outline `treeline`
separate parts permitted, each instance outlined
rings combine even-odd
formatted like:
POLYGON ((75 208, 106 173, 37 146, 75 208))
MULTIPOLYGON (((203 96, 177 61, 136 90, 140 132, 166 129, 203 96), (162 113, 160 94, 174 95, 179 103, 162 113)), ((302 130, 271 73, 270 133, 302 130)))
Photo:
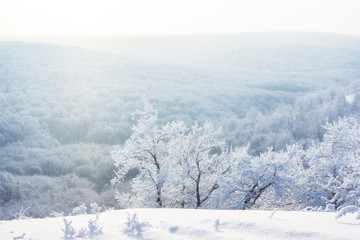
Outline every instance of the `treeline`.
MULTIPOLYGON (((31 143, 34 136, 28 137, 21 135, 21 131, 13 127, 6 127, 9 122, 3 122, 2 126, 3 144, 1 155, 0 194, 2 218, 8 218, 10 212, 15 212, 23 206, 31 207, 29 214, 36 217, 43 217, 49 214, 52 210, 69 212, 83 201, 102 203, 104 207, 117 207, 113 197, 114 191, 109 185, 109 181, 114 177, 113 173, 114 167, 110 155, 111 145, 85 144, 75 144, 63 145, 58 143, 45 135, 40 136, 47 148, 43 149, 38 144, 30 148, 27 144, 31 143), (66 199, 59 196, 68 192, 66 199), (57 199, 56 204, 51 204, 51 199, 57 199), (15 139, 27 140, 23 142, 15 139), (59 190, 59 185, 64 186, 59 190)), ((275 151, 286 150, 286 145, 298 143, 305 149, 309 148, 313 142, 318 143, 323 141, 323 136, 326 131, 323 127, 327 120, 332 122, 340 117, 358 117, 360 100, 358 86, 354 84, 347 88, 333 89, 307 95, 298 99, 293 106, 281 106, 271 114, 265 115, 255 110, 251 110, 244 119, 230 119, 222 128, 221 138, 226 140, 226 146, 243 146, 249 143, 247 151, 250 156, 266 151, 266 147, 270 147, 275 151)), ((125 189, 126 184, 122 184, 125 189)))
MULTIPOLYGON (((2 152, 1 159, 0 182, 0 219, 11 219, 13 214, 18 212, 21 207, 30 208, 27 212, 28 216, 35 217, 43 217, 48 216, 52 211, 70 213, 74 207, 78 206, 82 203, 88 204, 96 202, 105 208, 118 206, 113 197, 115 193, 110 186, 110 181, 113 176, 113 162, 111 161, 109 153, 111 149, 109 146, 92 144, 75 144, 67 146, 61 145, 43 150, 39 148, 28 148, 16 146, 17 154, 12 151, 7 155, 2 152)), ((11 147, 7 145, 7 150, 11 147)))
POLYGON ((274 151, 271 147, 257 156, 248 155, 248 147, 227 147, 221 135, 221 131, 208 122, 201 126, 196 125, 189 127, 182 121, 174 121, 160 127, 157 123, 157 113, 147 101, 144 110, 135 112, 139 117, 136 125, 132 128, 133 133, 123 146, 115 147, 112 153, 116 168, 116 177, 111 181, 115 185, 123 182, 129 171, 136 169, 140 172, 131 181, 131 187, 127 192, 120 188, 117 193, 116 197, 121 207, 162 207, 239 209, 260 208, 265 209, 278 208, 291 210, 306 208, 324 209, 330 204, 337 209, 349 205, 359 205, 360 190, 360 181, 357 180, 360 175, 360 126, 357 119, 345 117, 324 126, 325 133, 321 142, 313 144, 306 149, 300 144, 287 145, 284 151, 274 151))
MULTIPOLYGON (((187 65, 179 65, 137 58, 109 55, 73 48, 69 48, 46 44, 34 44, 18 42, 0 42, 0 218, 9 218, 22 207, 31 207, 27 212, 32 217, 43 217, 49 215, 52 210, 70 213, 72 209, 82 203, 97 202, 104 209, 118 206, 113 196, 115 191, 109 181, 114 178, 114 165, 110 153, 113 145, 123 145, 131 135, 131 126, 136 123, 130 114, 143 106, 142 96, 147 98, 159 112, 158 125, 163 125, 176 120, 181 120, 191 127, 197 122, 200 127, 208 120, 217 127, 223 127, 221 136, 227 146, 239 147, 248 145, 248 155, 257 156, 271 146, 275 151, 286 150, 286 144, 301 143, 306 150, 313 142, 320 142, 325 131, 322 127, 327 120, 331 122, 343 116, 357 116, 359 110, 358 85, 343 88, 348 82, 354 82, 359 74, 359 49, 353 39, 345 51, 341 40, 325 48, 317 48, 308 43, 291 44, 286 46, 269 44, 264 36, 262 46, 251 46, 258 51, 249 51, 246 44, 240 46, 235 40, 236 51, 230 46, 221 54, 222 45, 214 52, 205 55, 187 65), (346 97, 353 94, 353 102, 346 101, 346 97), (306 57, 310 46, 314 55, 306 57), (207 60, 206 68, 197 64, 207 60), (334 90, 317 91, 331 86, 334 90), (246 49, 247 55, 240 54, 246 49), (271 65, 266 59, 271 59, 271 65)), ((121 188, 126 190, 129 186, 126 180, 121 188)), ((136 171, 125 178, 132 178, 136 171)))
MULTIPOLYGON (((0 189, 1 218, 9 218, 11 212, 17 212, 22 206, 31 207, 28 213, 35 217, 43 217, 48 215, 52 210, 68 212, 83 202, 87 203, 97 202, 105 208, 118 206, 113 198, 114 190, 110 185, 110 181, 114 176, 114 166, 110 154, 112 145, 104 145, 84 143, 61 144, 43 131, 34 132, 31 127, 37 125, 37 121, 31 121, 27 127, 28 131, 24 131, 23 124, 17 124, 18 119, 12 124, 2 117, 2 127, 3 145, 0 152, 1 156, 0 189), (57 199, 56 204, 51 204, 51 199, 57 199), (66 193, 67 198, 62 197, 66 193)), ((280 106, 272 113, 267 115, 255 110, 251 110, 244 119, 231 118, 224 123, 220 134, 227 147, 231 146, 236 147, 247 146, 247 155, 259 157, 261 152, 266 152, 267 147, 271 147, 274 152, 286 150, 286 146, 297 143, 305 150, 312 146, 321 142, 326 131, 323 127, 327 121, 331 123, 341 117, 354 117, 358 119, 360 111, 359 85, 354 84, 346 88, 331 89, 313 94, 309 94, 297 100, 293 106, 289 105, 280 106)), ((125 189, 129 188, 126 180, 121 186, 125 189)), ((160 125, 165 121, 160 121, 160 125)))
POLYGON ((229 119, 223 122, 223 135, 229 145, 236 146, 242 146, 250 143, 249 150, 251 154, 258 154, 266 150, 267 147, 271 147, 276 151, 285 149, 287 144, 298 143, 307 148, 314 142, 318 142, 322 141, 325 130, 323 127, 326 122, 332 122, 343 116, 360 118, 360 87, 359 83, 354 83, 347 87, 339 88, 331 88, 313 93, 310 93, 298 98, 293 105, 288 104, 279 106, 272 112, 268 114, 264 114, 260 111, 254 108, 249 111, 245 118, 235 118, 229 119))

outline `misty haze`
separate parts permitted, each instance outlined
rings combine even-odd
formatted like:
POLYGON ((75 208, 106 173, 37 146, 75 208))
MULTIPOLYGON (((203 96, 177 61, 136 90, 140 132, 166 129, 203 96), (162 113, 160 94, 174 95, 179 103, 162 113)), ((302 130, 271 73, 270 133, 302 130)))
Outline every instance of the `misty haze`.
MULTIPOLYGON (((26 11, 27 3, 18 9, 20 17, 11 17, 11 22, 3 23, 18 6, 7 4, 0 12, 0 70, 0 239, 237 239, 238 235, 246 239, 355 239, 359 236, 360 202, 360 42, 352 8, 333 3, 349 15, 336 23, 332 8, 314 6, 314 11, 302 9, 298 2, 286 12, 271 7, 268 28, 263 19, 254 19, 269 3, 258 8, 248 3, 249 14, 242 10, 238 13, 230 7, 219 9, 219 18, 214 18, 218 5, 211 1, 204 10, 199 2, 189 9, 189 1, 173 5, 157 0, 157 4, 144 3, 143 9, 129 2, 103 4, 97 12, 95 2, 89 3, 88 10, 81 15, 82 1, 77 2, 69 12, 68 23, 63 19, 67 4, 54 6, 41 0, 35 0, 49 10, 37 15, 26 11), (296 15, 297 9, 309 16, 285 21, 281 18, 296 15), (328 23, 316 22, 314 17, 320 8, 328 23), (120 9, 129 9, 129 13, 110 11, 112 4, 120 9), (253 21, 248 25, 239 23, 246 19, 253 21), (188 18, 180 19, 181 13, 188 13, 188 18), (23 23, 27 16, 30 24, 23 23)), ((229 1, 231 6, 243 6, 235 1, 229 1)))

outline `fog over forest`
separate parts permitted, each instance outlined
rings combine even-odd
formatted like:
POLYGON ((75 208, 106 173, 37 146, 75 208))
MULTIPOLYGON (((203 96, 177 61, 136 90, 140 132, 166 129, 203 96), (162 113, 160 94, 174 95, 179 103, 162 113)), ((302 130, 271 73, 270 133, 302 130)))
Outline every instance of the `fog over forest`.
MULTIPOLYGON (((246 146, 249 142, 249 153, 255 156, 272 146, 275 151, 285 149, 287 144, 300 143, 306 148, 314 142, 321 141, 325 132, 324 124, 345 116, 360 117, 360 38, 330 34, 304 33, 256 33, 250 34, 154 37, 82 38, 47 39, 51 44, 28 38, 30 42, 0 41, 0 219, 10 217, 9 213, 18 211, 21 206, 30 207, 29 214, 34 217, 44 217, 53 210, 69 212, 83 202, 87 204, 95 202, 104 207, 117 207, 110 181, 114 176, 114 164, 110 154, 114 145, 122 145, 131 135, 131 127, 137 122, 133 112, 143 108, 145 99, 149 101, 158 112, 160 125, 175 120, 183 120, 189 127, 196 122, 201 125, 208 121, 221 128, 223 136, 229 146, 246 146)), ((125 180, 124 189, 128 187, 125 180)))

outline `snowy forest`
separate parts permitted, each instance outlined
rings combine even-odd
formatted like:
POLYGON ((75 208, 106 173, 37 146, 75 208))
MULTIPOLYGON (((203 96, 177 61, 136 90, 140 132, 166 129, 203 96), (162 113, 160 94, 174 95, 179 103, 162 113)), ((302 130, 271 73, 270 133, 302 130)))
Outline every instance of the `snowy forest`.
POLYGON ((295 210, 307 208, 325 209, 329 205, 338 209, 348 205, 360 206, 360 161, 360 38, 333 34, 307 33, 264 33, 260 34, 236 34, 172 37, 138 37, 112 40, 95 38, 87 48, 74 47, 45 43, 0 41, 0 219, 12 219, 14 213, 26 208, 28 217, 46 217, 53 211, 67 214, 83 203, 89 206, 95 202, 103 209, 113 208, 118 209, 139 207, 229 209, 272 209, 295 210))

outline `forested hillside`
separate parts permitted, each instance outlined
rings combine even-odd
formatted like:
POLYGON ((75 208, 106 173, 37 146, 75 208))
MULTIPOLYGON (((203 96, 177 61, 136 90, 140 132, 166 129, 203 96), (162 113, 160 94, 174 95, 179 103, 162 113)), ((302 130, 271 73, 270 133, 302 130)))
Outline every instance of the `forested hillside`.
MULTIPOLYGON (((0 42, 0 218, 8 219, 23 206, 30 207, 28 214, 34 217, 48 216, 51 211, 68 212, 83 202, 87 203, 96 202, 105 208, 119 206, 114 197, 116 189, 109 182, 116 177, 114 170, 118 170, 110 153, 115 145, 122 147, 133 134, 132 126, 137 124, 138 117, 131 114, 138 109, 143 109, 144 102, 149 101, 157 111, 157 127, 176 120, 182 121, 189 128, 194 125, 201 126, 210 121, 215 129, 223 128, 219 136, 224 143, 224 148, 248 146, 249 157, 260 158, 269 146, 278 154, 289 145, 298 143, 301 150, 325 148, 324 135, 328 128, 323 127, 327 122, 332 123, 340 117, 353 117, 359 120, 360 64, 360 39, 343 36, 318 34, 245 34, 233 35, 152 39, 140 39, 125 51, 123 46, 124 40, 112 43, 113 50, 97 48, 93 51, 75 47, 67 47, 42 43, 10 42, 0 42)), ((121 192, 130 189, 129 181, 138 171, 134 171, 120 178, 121 182, 117 189, 121 192)), ((302 166, 308 171, 311 161, 302 166)), ((260 202, 253 207, 265 208, 260 202)), ((354 125, 357 130, 356 120, 348 120, 354 125)), ((337 199, 335 204, 340 205, 342 200, 337 199)), ((331 193, 326 196, 329 201, 331 193)), ((186 207, 197 207, 191 204, 186 207)))

